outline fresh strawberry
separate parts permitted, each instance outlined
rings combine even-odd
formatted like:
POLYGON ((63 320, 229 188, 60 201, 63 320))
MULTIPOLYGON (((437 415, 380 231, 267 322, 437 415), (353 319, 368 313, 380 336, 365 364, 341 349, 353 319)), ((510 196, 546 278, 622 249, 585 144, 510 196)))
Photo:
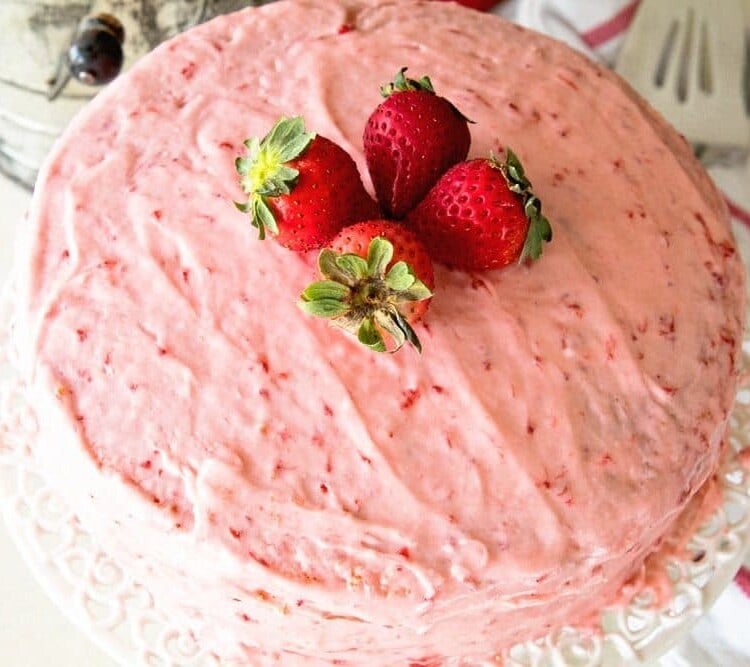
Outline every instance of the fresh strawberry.
POLYGON ((280 119, 263 139, 252 138, 244 142, 250 154, 235 161, 244 193, 249 195, 247 202, 235 203, 238 209, 251 215, 252 223, 259 231, 259 238, 264 239, 267 231, 275 235, 278 242, 289 249, 303 251, 322 247, 343 227, 353 222, 379 215, 377 206, 365 189, 354 161, 345 150, 327 138, 306 131, 301 117, 280 119))
POLYGON ((406 68, 402 68, 396 76, 394 82, 383 87, 381 91, 386 98, 375 110, 368 119, 363 137, 366 162, 379 203, 389 217, 402 218, 421 200, 444 172, 454 164, 466 158, 471 143, 467 120, 451 102, 435 93, 430 79, 425 76, 418 80, 409 79, 405 75, 406 68))
POLYGON ((492 156, 488 159, 480 158, 459 163, 446 172, 423 200, 409 215, 406 222, 426 245, 433 259, 457 268, 467 270, 484 270, 500 268, 514 262, 538 259, 542 253, 544 243, 551 240, 552 234, 550 223, 542 214, 541 202, 533 193, 520 161, 511 150, 507 150, 505 162, 501 162, 492 156))
POLYGON ((394 352, 408 342, 421 352, 421 344, 411 325, 423 317, 428 307, 434 284, 434 274, 431 260, 425 248, 415 235, 400 224, 385 220, 371 220, 346 227, 333 240, 330 247, 321 251, 318 262, 323 279, 310 285, 303 291, 299 306, 308 314, 331 319, 332 323, 357 336, 360 342, 374 350, 394 352))

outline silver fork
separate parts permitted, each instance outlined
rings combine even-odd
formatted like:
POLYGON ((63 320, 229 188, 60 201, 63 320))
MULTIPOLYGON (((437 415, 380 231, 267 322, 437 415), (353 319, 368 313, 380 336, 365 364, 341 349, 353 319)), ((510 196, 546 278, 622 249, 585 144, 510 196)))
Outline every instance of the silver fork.
POLYGON ((746 80, 750 47, 747 43, 743 0, 720 0, 714 3, 703 0, 642 0, 622 48, 615 70, 627 80, 691 142, 699 156, 715 161, 716 157, 736 161, 747 156, 750 145, 750 118, 747 105, 748 85, 746 80))

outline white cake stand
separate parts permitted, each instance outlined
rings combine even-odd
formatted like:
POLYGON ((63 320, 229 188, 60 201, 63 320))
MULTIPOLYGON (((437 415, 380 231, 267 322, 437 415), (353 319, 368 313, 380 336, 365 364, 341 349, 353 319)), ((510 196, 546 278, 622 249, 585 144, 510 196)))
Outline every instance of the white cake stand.
MULTIPOLYGON (((50 597, 101 648, 122 666, 169 667, 235 667, 235 663, 217 659, 209 646, 199 645, 187 630, 175 626, 153 596, 108 555, 44 478, 31 452, 36 433, 36 416, 22 383, 14 374, 8 333, 11 315, 10 290, 0 302, 0 504, 7 527, 31 570, 50 597)), ((601 612, 601 632, 595 635, 574 627, 565 628, 539 640, 513 646, 504 657, 510 667, 604 667, 642 664, 662 656, 684 636, 730 582, 750 544, 750 469, 741 466, 738 452, 750 446, 750 338, 746 338, 743 348, 743 374, 731 423, 731 448, 719 472, 724 501, 705 524, 690 537, 686 556, 650 566, 665 568, 673 587, 670 601, 662 606, 653 605, 654 593, 645 587, 638 590, 629 604, 601 612)))

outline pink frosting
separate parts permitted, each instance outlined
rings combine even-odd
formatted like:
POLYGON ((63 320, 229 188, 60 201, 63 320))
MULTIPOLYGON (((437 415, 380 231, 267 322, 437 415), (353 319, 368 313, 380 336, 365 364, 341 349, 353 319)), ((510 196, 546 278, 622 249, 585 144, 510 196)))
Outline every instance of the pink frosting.
POLYGON ((743 277, 722 201, 684 142, 616 77, 551 40, 451 3, 299 0, 223 17, 163 45, 99 96, 75 121, 46 164, 33 205, 29 265, 19 317, 19 342, 41 404, 48 406, 48 436, 39 448, 85 522, 148 583, 173 613, 226 652, 251 656, 254 664, 486 664, 510 644, 587 615, 611 601, 671 526, 682 508, 715 469, 733 396, 735 358, 741 336, 743 277), (231 200, 241 199, 233 164, 246 136, 264 134, 279 115, 302 114, 310 128, 342 144, 365 172, 360 141, 366 118, 380 100, 378 90, 402 66, 425 75, 472 120, 472 157, 510 146, 519 154, 553 224, 554 238, 539 263, 472 275, 438 267, 436 295, 420 334, 425 354, 378 355, 297 309, 298 292, 315 277, 314 260, 261 241, 231 200))

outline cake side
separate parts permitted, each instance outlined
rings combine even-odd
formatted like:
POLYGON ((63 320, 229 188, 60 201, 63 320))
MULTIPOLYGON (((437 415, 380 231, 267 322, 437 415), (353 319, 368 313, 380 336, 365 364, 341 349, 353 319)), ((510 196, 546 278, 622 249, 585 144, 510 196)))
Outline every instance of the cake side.
POLYGON ((159 48, 95 101, 66 134, 43 173, 31 217, 35 236, 19 339, 56 433, 65 433, 63 448, 43 453, 61 464, 69 451, 77 473, 60 481, 105 542, 143 570, 167 600, 178 587, 197 631, 220 628, 272 660, 274 650, 373 664, 374 656, 487 658, 511 641, 542 633, 610 600, 715 467, 733 395, 734 362, 741 336, 744 283, 723 204, 682 141, 618 80, 555 42, 489 17, 440 3, 283 2, 211 22, 159 48), (510 145, 521 157, 555 227, 555 238, 539 264, 479 275, 437 270, 438 290, 421 334, 425 355, 377 356, 297 312, 295 298, 313 274, 314 260, 262 242, 230 202, 240 198, 232 165, 245 137, 263 133, 280 114, 302 114, 310 127, 348 148, 362 169, 361 130, 383 84, 404 64, 416 74, 429 73, 437 88, 472 119, 472 154, 482 156, 510 145))

